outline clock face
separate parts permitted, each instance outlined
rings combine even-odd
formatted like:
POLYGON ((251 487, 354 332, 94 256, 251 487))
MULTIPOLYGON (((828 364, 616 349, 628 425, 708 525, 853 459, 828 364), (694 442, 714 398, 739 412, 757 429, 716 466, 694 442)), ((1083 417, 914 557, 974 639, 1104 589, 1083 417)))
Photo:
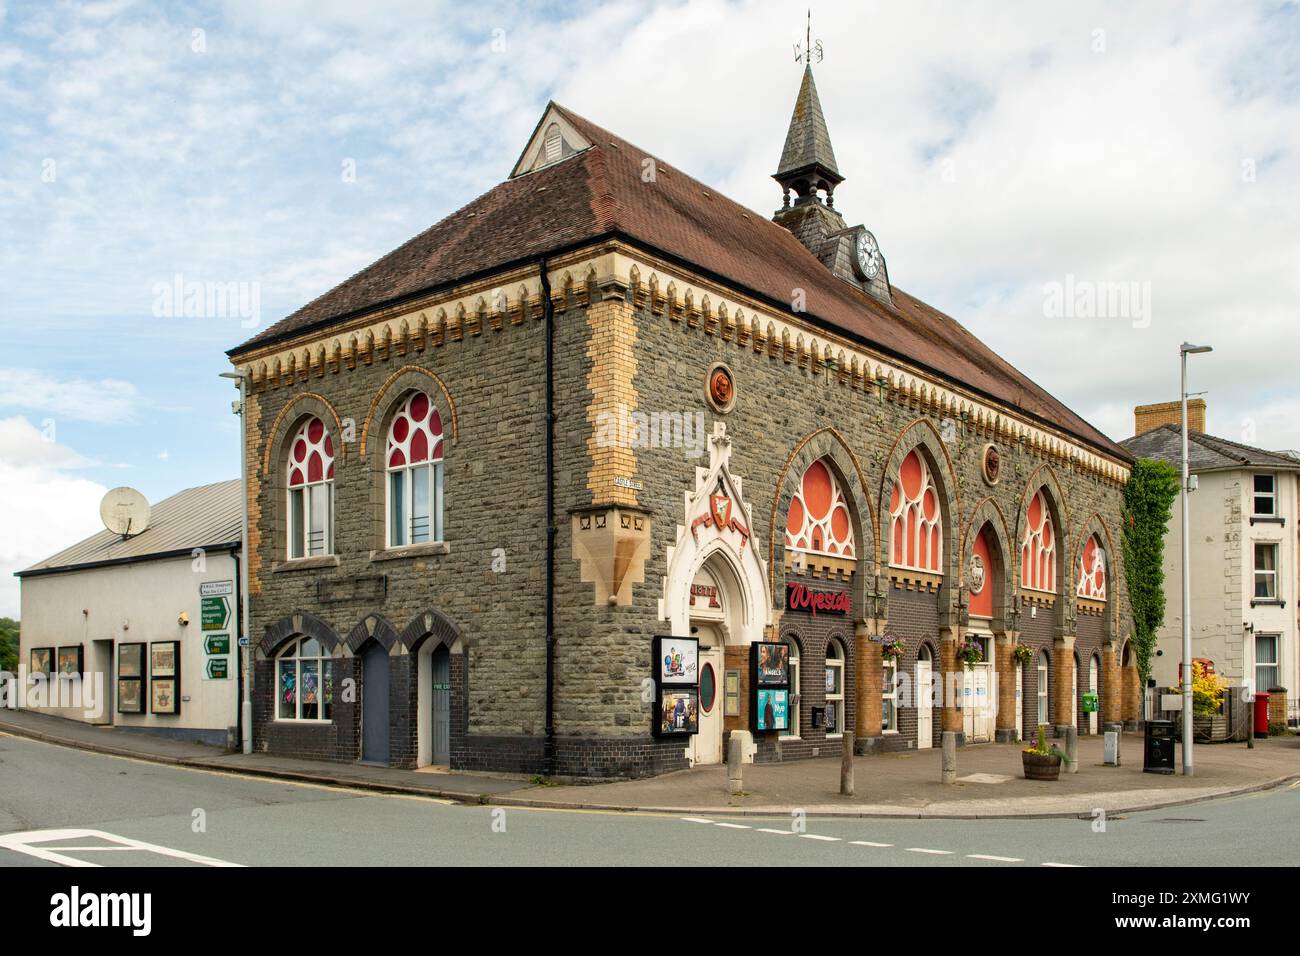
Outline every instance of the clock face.
POLYGON ((868 280, 872 280, 876 278, 880 270, 879 250, 873 237, 866 231, 859 232, 856 245, 857 265, 862 275, 868 280))

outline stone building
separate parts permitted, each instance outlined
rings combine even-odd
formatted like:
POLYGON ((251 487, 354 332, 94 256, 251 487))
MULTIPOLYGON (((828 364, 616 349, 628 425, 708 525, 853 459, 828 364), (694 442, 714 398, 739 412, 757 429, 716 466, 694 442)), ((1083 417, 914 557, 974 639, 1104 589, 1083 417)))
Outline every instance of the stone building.
POLYGON ((1104 723, 1136 718, 1137 682, 1124 644, 1130 627, 1119 543, 1121 492, 1132 458, 948 317, 894 286, 874 233, 848 224, 833 204, 839 173, 811 71, 806 69, 776 175, 784 203, 770 220, 555 103, 549 105, 507 180, 229 354, 252 381, 245 419, 250 467, 252 625, 256 646, 255 745, 261 751, 383 763, 594 776, 643 775, 721 759, 728 733, 753 729, 762 762, 836 751, 843 729, 854 729, 859 751, 932 746, 946 728, 972 739, 1010 739, 1040 723, 1098 728, 1081 701, 1095 685, 1104 723), (655 678, 662 635, 686 645, 691 686, 667 699, 655 678), (781 693, 751 686, 771 643, 788 647, 781 693))

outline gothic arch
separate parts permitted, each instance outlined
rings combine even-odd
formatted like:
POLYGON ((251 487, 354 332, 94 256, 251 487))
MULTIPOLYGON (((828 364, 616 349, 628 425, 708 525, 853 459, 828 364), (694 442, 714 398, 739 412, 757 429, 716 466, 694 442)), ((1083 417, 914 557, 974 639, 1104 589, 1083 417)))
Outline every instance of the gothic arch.
POLYGON ((283 644, 293 637, 310 637, 316 639, 331 653, 340 645, 341 641, 334 629, 327 623, 314 615, 304 612, 295 612, 266 627, 258 648, 263 655, 268 657, 276 653, 283 644))
POLYGON ((990 496, 981 500, 972 512, 963 531, 959 555, 959 583, 965 587, 970 559, 973 552, 975 538, 981 529, 987 525, 991 528, 995 539, 994 543, 1000 552, 1003 591, 999 601, 994 602, 995 620, 998 608, 1005 610, 1011 608, 1018 584, 1018 546, 1012 541, 1004 513, 994 498, 990 496))
POLYGON ((386 619, 376 614, 372 614, 365 617, 353 627, 346 640, 346 647, 355 656, 369 639, 373 639, 387 651, 391 652, 394 645, 400 642, 399 634, 386 619))
POLYGON ((431 608, 416 615, 399 634, 400 641, 409 650, 414 651, 427 637, 451 650, 459 643, 463 647, 467 647, 471 642, 465 638, 459 626, 441 611, 431 608))
POLYGON ((386 401, 388 394, 393 393, 396 399, 409 390, 431 391, 431 385, 436 386, 447 410, 450 423, 450 438, 453 443, 458 439, 458 415, 454 400, 442 379, 432 371, 416 365, 407 365, 393 372, 380 387, 371 401, 362 430, 360 442, 360 455, 364 461, 372 444, 380 443, 383 437, 383 429, 375 436, 371 435, 377 412, 381 412, 380 422, 387 416, 391 408, 396 405, 396 401, 386 401))
POLYGON ((300 419, 308 415, 319 417, 330 426, 338 448, 338 459, 346 463, 348 443, 342 441, 342 427, 339 415, 328 399, 316 393, 304 392, 294 396, 286 402, 274 419, 267 433, 268 438, 264 448, 261 473, 265 477, 271 474, 273 464, 280 460, 286 442, 291 438, 293 426, 300 419))
MULTIPOLYGON (((1031 503, 1035 495, 1040 489, 1045 491, 1045 498, 1053 525, 1053 530, 1057 543, 1057 552, 1064 560, 1056 560, 1056 594, 1061 608, 1073 604, 1073 568, 1070 560, 1073 556, 1073 536, 1070 524, 1067 500, 1055 472, 1049 464, 1044 463, 1036 468, 1030 475, 1022 492, 1018 510, 1015 531, 1016 548, 1018 553, 1024 537, 1031 503)), ((1022 586, 1018 575, 1016 584, 1017 590, 1022 586)))
POLYGON ((1104 641, 1112 642, 1119 631, 1119 603, 1116 599, 1117 577, 1117 553, 1109 529, 1099 512, 1094 512, 1083 521, 1074 535, 1074 545, 1071 555, 1070 586, 1072 601, 1075 596, 1079 563, 1087 541, 1095 535, 1101 540, 1104 549, 1106 585, 1106 607, 1104 641))
POLYGON ((780 593, 784 582, 784 531, 788 512, 794 493, 793 479, 801 479, 808 467, 818 460, 826 461, 849 501, 851 521, 855 538, 855 553, 858 571, 854 584, 854 608, 865 608, 863 600, 868 578, 873 577, 878 562, 877 541, 879 537, 875 511, 869 505, 866 482, 860 465, 840 433, 832 427, 826 426, 807 435, 796 444, 778 476, 770 519, 769 557, 768 562, 769 591, 774 596, 780 593))
POLYGON ((892 522, 884 519, 890 512, 890 500, 894 478, 898 474, 907 455, 916 450, 926 462, 939 491, 939 501, 943 527, 943 556, 941 567, 945 575, 952 575, 955 550, 958 539, 959 486, 951 457, 938 431, 928 418, 918 418, 902 429, 893 444, 882 470, 876 522, 879 529, 878 550, 880 567, 888 566, 892 547, 890 537, 892 522))

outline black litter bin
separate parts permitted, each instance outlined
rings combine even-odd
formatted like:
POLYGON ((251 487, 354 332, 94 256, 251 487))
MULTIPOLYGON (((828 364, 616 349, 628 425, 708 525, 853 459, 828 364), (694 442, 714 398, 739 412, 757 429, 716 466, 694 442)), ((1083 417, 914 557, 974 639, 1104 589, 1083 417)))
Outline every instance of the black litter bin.
POLYGON ((1175 748, 1174 723, 1169 720, 1148 720, 1145 725, 1144 754, 1144 772, 1166 774, 1175 774, 1174 760, 1175 748))

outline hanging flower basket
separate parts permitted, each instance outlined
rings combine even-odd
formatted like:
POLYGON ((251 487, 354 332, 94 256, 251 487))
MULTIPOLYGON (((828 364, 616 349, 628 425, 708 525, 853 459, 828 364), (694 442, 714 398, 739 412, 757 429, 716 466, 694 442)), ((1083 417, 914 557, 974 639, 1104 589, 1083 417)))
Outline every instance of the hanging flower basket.
POLYGON ((881 645, 881 651, 883 660, 888 661, 895 661, 903 655, 904 651, 904 644, 902 640, 897 638, 888 638, 883 641, 881 645))
POLYGON ((967 640, 957 649, 957 657, 969 669, 982 662, 984 658, 981 647, 973 641, 967 640))
POLYGON ((1032 658, 1033 654, 1032 650, 1027 644, 1018 644, 1014 647, 1013 654, 1013 658, 1015 662, 1023 666, 1028 665, 1032 658))

